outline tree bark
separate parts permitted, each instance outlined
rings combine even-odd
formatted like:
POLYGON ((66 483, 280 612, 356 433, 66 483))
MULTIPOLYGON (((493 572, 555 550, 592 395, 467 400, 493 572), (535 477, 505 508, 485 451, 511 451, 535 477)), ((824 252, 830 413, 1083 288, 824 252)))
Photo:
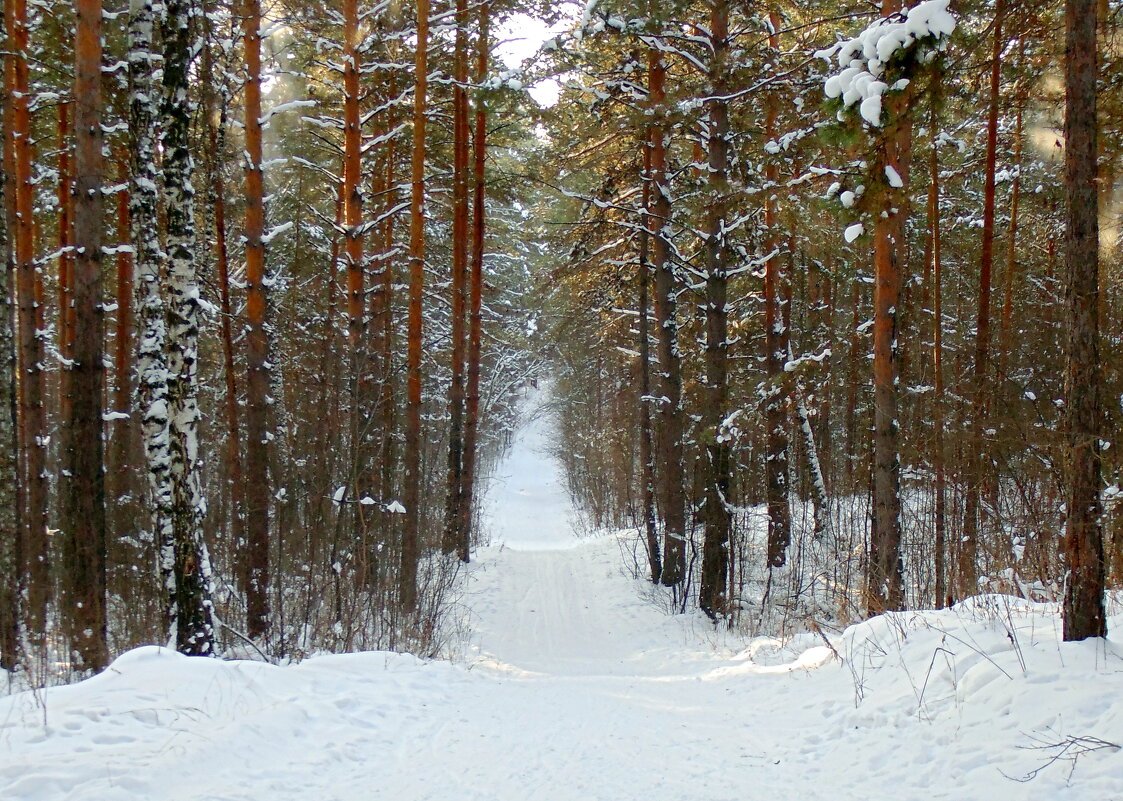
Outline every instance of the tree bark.
POLYGON ((984 175, 984 200, 974 358, 972 377, 972 435, 965 478, 965 506, 959 565, 959 589, 961 598, 978 593, 978 534, 985 454, 989 449, 986 435, 989 413, 990 308, 995 224, 995 184, 1001 67, 1001 54, 1003 49, 1002 28, 1005 12, 1005 0, 996 0, 990 80, 984 175))
MULTIPOLYGON (((765 420, 767 442, 765 461, 768 528, 766 563, 769 567, 782 567, 786 561, 786 551, 791 539, 791 524, 788 480, 789 472, 787 403, 791 394, 788 376, 784 368, 789 348, 789 332, 784 312, 789 279, 784 273, 784 260, 779 256, 780 241, 776 194, 779 190, 779 168, 774 158, 770 159, 765 171, 768 194, 765 201, 764 220, 765 229, 764 248, 768 256, 765 265, 764 290, 765 354, 765 420)), ((773 90, 765 101, 765 140, 770 142, 777 134, 776 126, 779 110, 779 99, 773 90)), ((769 46, 773 52, 778 52, 778 36, 773 32, 769 37, 769 46)), ((773 30, 779 27, 775 13, 769 15, 769 26, 773 30)))
MULTIPOLYGON (((476 480, 482 344, 482 300, 486 221, 485 214, 486 184, 487 126, 488 116, 485 98, 477 96, 475 108, 473 151, 472 244, 469 284, 469 325, 467 349, 467 381, 465 410, 463 463, 461 479, 461 514, 462 540, 470 543, 476 480)), ((489 52, 490 4, 485 1, 479 6, 477 51, 475 81, 479 85, 487 79, 489 52)))
POLYGON ((1095 0, 1066 0, 1065 111, 1065 176, 1067 203, 1065 250, 1067 273, 1066 299, 1069 336, 1066 377, 1065 430, 1067 445, 1067 515, 1065 531, 1065 558, 1068 570, 1063 609, 1063 637, 1067 641, 1106 636, 1104 597, 1105 569, 1100 490, 1102 483, 1101 430, 1104 423, 1101 407, 1102 372, 1099 356, 1099 244, 1097 166, 1097 12, 1095 0))
MULTIPOLYGON (((911 126, 907 117, 912 92, 907 88, 887 105, 890 120, 880 136, 875 173, 881 199, 874 223, 874 351, 873 514, 867 581, 867 613, 873 615, 904 607, 901 553, 901 522, 898 399, 899 354, 897 341, 903 254, 905 250, 905 218, 903 210, 907 208, 911 141, 911 126), (890 186, 884 168, 893 168, 904 186, 897 188, 890 186)), ((900 10, 899 0, 884 0, 883 17, 900 10)))
POLYGON ((639 282, 639 353, 640 387, 639 410, 641 475, 643 484, 642 495, 645 534, 652 583, 661 582, 662 560, 657 530, 655 495, 656 484, 653 445, 651 402, 650 316, 649 311, 650 266, 649 259, 650 228, 651 174, 650 166, 651 150, 646 141, 643 147, 642 223, 639 232, 639 282))
MULTIPOLYGON (((70 140, 72 129, 70 122, 70 101, 60 101, 58 105, 58 187, 57 198, 59 206, 58 229, 58 342, 59 352, 64 359, 71 358, 73 342, 73 326, 75 310, 73 302, 73 268, 74 256, 71 246, 71 216, 73 203, 72 190, 73 179, 70 140)), ((64 387, 60 392, 60 416, 67 417, 66 405, 69 401, 69 391, 64 387)), ((65 381, 66 371, 61 373, 65 381)))
MULTIPOLYGON (((23 613, 23 541, 20 522, 20 496, 18 446, 18 420, 16 412, 17 364, 15 349, 15 335, 12 297, 14 266, 10 232, 14 214, 10 181, 12 143, 9 135, 11 123, 9 85, 6 79, 0 85, 0 106, 3 110, 3 165, 0 169, 0 314, 0 669, 14 672, 22 661, 20 636, 23 613)), ((0 17, 0 41, 7 43, 8 19, 6 14, 0 17)))
POLYGON ((23 504, 22 512, 27 599, 26 624, 33 641, 42 642, 50 593, 50 563, 47 533, 46 420, 43 402, 43 373, 44 347, 39 332, 44 328, 43 307, 38 303, 39 281, 34 252, 34 188, 31 175, 30 89, 27 58, 29 46, 27 0, 7 0, 5 8, 9 36, 6 79, 10 104, 9 146, 11 151, 13 208, 12 224, 18 317, 20 451, 23 504))
POLYGON ((62 523, 65 528, 66 565, 63 573, 70 645, 77 669, 99 670, 108 663, 106 593, 106 517, 103 461, 104 321, 101 286, 103 205, 102 192, 101 63, 102 49, 102 6, 100 0, 76 0, 75 75, 75 163, 73 304, 75 308, 70 386, 72 394, 69 418, 63 421, 62 523))
POLYGON ((161 543, 161 565, 167 581, 167 616, 178 651, 187 655, 212 656, 215 650, 211 563, 202 532, 206 506, 200 479, 201 462, 198 444, 198 424, 201 416, 196 400, 200 301, 194 256, 196 241, 194 210, 195 192, 192 183, 194 164, 190 152, 190 125, 194 108, 189 96, 189 74, 194 41, 188 0, 165 0, 163 24, 164 62, 163 69, 162 140, 167 252, 166 282, 168 323, 166 353, 168 375, 169 435, 173 491, 172 538, 161 543))
POLYGON ((271 614, 268 594, 270 579, 269 549, 270 509, 268 426, 270 378, 268 360, 268 334, 266 328, 265 244, 263 240, 265 219, 262 157, 260 0, 245 0, 243 15, 243 41, 246 78, 244 93, 245 117, 245 218, 244 229, 247 289, 247 381, 246 508, 248 584, 247 589, 247 633, 252 638, 265 638, 270 632, 271 614))
POLYGON ((450 416, 446 508, 443 550, 447 553, 455 553, 462 562, 469 562, 469 547, 462 512, 465 392, 464 381, 465 359, 465 311, 469 234, 468 158, 469 154, 469 129, 467 87, 467 0, 456 0, 456 26, 453 75, 453 116, 452 259, 450 288, 451 294, 451 377, 449 393, 449 412, 450 416))
MULTIPOLYGON (((173 540, 172 517, 173 496, 170 445, 168 434, 168 375, 165 350, 167 321, 162 289, 164 255, 159 238, 159 173, 156 161, 155 131, 159 118, 155 77, 162 58, 154 50, 155 13, 150 0, 133 0, 130 5, 129 38, 129 127, 131 139, 131 172, 129 197, 130 229, 137 285, 137 308, 139 331, 137 342, 138 403, 152 509, 153 537, 158 546, 173 540)), ((165 587, 169 576, 163 572, 161 577, 165 587)))
MULTIPOLYGON (((203 85, 206 101, 204 117, 210 153, 206 161, 208 189, 213 210, 214 256, 218 282, 220 309, 220 325, 224 386, 227 472, 230 490, 230 528, 238 586, 244 593, 248 586, 248 569, 245 512, 245 483, 243 466, 240 417, 234 357, 233 322, 234 314, 231 301, 226 216, 226 193, 223 160, 226 150, 227 96, 216 97, 212 49, 215 45, 209 41, 204 45, 203 58, 204 81, 203 85)), ((209 13, 204 18, 209 38, 213 35, 209 13)))
POLYGON ((1016 103, 1013 153, 1014 175, 1011 186, 1010 205, 1010 217, 1008 231, 1004 296, 1000 333, 1000 347, 1002 361, 1001 374, 1007 377, 1012 357, 1012 345, 1011 341, 1013 314, 1013 293, 1017 268, 1017 241, 1021 187, 1021 176, 1023 140, 1023 121, 1026 99, 1024 90, 1019 90, 1016 103))
POLYGON ((730 443, 722 427, 728 406, 728 373, 727 288, 728 254, 726 232, 729 198, 729 147, 730 131, 727 101, 722 98, 728 93, 729 9, 727 0, 712 0, 710 26, 711 53, 708 110, 709 117, 707 191, 709 196, 706 226, 706 290, 705 294, 706 342, 706 382, 702 424, 706 445, 705 528, 699 598, 700 608, 713 618, 728 612, 727 578, 731 524, 729 509, 731 462, 730 443))
POLYGON ((661 51, 652 48, 648 57, 649 103, 655 115, 648 131, 651 163, 652 207, 648 219, 652 241, 652 265, 655 276, 655 310, 658 346, 661 429, 658 444, 659 460, 663 467, 660 483, 664 520, 664 559, 661 580, 665 586, 677 586, 685 580, 686 562, 685 473, 684 458, 681 359, 678 347, 675 269, 670 256, 671 205, 666 168, 667 144, 665 97, 665 65, 661 51))
POLYGON ((425 254, 424 206, 425 184, 425 129, 426 125, 429 15, 429 0, 416 0, 417 25, 411 177, 410 245, 409 264, 409 307, 407 329, 407 406, 405 440, 405 468, 404 499, 406 510, 403 528, 399 580, 399 604, 403 612, 412 613, 417 607, 417 577, 420 549, 421 507, 421 392, 422 326, 425 254))
POLYGON ((944 391, 943 346, 942 269, 939 164, 937 139, 933 132, 938 131, 938 89, 934 89, 930 104, 930 129, 933 133, 929 161, 928 225, 930 233, 931 282, 933 347, 932 362, 934 391, 933 426, 933 470, 935 475, 934 498, 934 538, 935 608, 943 608, 948 595, 946 547, 946 480, 945 453, 943 433, 946 410, 944 391))

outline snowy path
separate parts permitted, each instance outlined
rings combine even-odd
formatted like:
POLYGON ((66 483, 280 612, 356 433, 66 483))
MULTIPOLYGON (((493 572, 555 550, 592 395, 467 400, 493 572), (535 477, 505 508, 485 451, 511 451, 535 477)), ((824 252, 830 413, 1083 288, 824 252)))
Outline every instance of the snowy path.
POLYGON ((965 624, 952 613, 928 613, 854 627, 834 644, 851 658, 843 665, 811 637, 778 652, 765 642, 725 642, 699 617, 664 615, 646 596, 645 584, 625 576, 620 542, 613 536, 581 540, 563 523, 569 508, 553 465, 541 450, 546 434, 541 422, 522 434, 491 497, 495 544, 481 551, 466 577, 463 607, 470 610, 471 635, 461 658, 448 663, 379 652, 315 658, 293 667, 184 658, 155 647, 129 652, 98 677, 71 687, 0 698, 0 799, 7 801, 362 801, 375 798, 396 801, 741 801, 754 798, 847 801, 1026 800, 1123 801, 1123 754, 1107 749, 1081 756, 1070 783, 1065 762, 1023 785, 1005 778, 1040 766, 1049 755, 1021 750, 1033 737, 1092 736, 1123 743, 1123 648, 1118 642, 1057 647, 1054 619, 1020 607, 1005 612, 1015 634, 995 615, 965 624))

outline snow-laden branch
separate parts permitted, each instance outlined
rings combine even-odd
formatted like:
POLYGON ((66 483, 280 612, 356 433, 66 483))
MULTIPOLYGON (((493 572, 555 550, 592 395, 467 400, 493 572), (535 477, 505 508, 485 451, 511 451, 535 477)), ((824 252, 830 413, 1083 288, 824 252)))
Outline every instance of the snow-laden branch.
POLYGON ((844 109, 858 103, 860 116, 872 127, 881 127, 882 98, 887 92, 903 90, 908 84, 908 76, 903 76, 887 84, 886 66, 894 59, 899 59, 912 48, 927 46, 928 50, 921 55, 922 59, 930 59, 943 48, 957 23, 948 8, 949 0, 925 0, 907 10, 875 21, 856 37, 839 43, 815 54, 829 61, 835 57, 840 71, 827 77, 824 84, 824 92, 829 99, 840 98, 844 109))

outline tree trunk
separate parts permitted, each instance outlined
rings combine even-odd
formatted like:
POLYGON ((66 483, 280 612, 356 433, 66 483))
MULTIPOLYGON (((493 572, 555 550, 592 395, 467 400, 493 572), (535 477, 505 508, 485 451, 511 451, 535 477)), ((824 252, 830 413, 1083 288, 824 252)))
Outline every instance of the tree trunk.
POLYGON ((344 159, 343 182, 345 239, 345 256, 347 261, 348 333, 349 346, 352 353, 354 374, 352 378, 357 387, 359 380, 358 372, 361 368, 358 352, 362 344, 365 308, 363 263, 363 202, 361 186, 361 148, 359 67, 358 63, 359 27, 358 0, 343 0, 344 32, 343 68, 344 82, 344 159))
POLYGON ((727 579, 731 522, 729 508, 731 463, 730 442, 722 427, 728 404, 728 342, 726 305, 728 258, 726 231, 729 196, 728 168, 730 131, 727 100, 721 99, 728 93, 729 11, 727 0, 712 0, 710 25, 711 53, 709 92, 714 96, 707 103, 709 120, 708 141, 708 210, 706 224, 706 289, 705 293, 706 343, 705 359, 706 381, 702 428, 706 444, 705 528, 699 602, 701 609, 714 618, 728 611, 727 579))
MULTIPOLYGON (((170 472, 171 458, 168 434, 168 376, 165 351, 166 317, 162 293, 162 250, 158 235, 159 215, 158 183, 160 178, 156 162, 155 132, 158 116, 155 76, 160 61, 153 49, 155 16, 150 0, 133 0, 130 9, 129 36, 129 127, 131 139, 130 228, 137 285, 137 308, 139 331, 137 343, 138 405, 153 515, 153 538, 158 546, 173 540, 172 517, 173 491, 170 472)), ((161 574, 165 583, 169 576, 161 574)))
POLYGON ((1008 230, 1006 268, 1004 279, 1004 298, 1000 332, 1000 349, 1003 362, 1000 372, 1003 377, 1007 377, 1012 359, 1012 345, 1011 341, 1013 314, 1013 292, 1017 267, 1017 239, 1019 216, 1023 138, 1023 118, 1026 99, 1024 90, 1019 90, 1016 109, 1013 152, 1014 174, 1011 186, 1010 205, 1010 216, 1008 230))
MULTIPOLYGON (((461 480, 461 516, 462 538, 465 543, 470 543, 477 469, 478 433, 482 337, 482 300, 486 221, 485 217, 487 124, 488 115, 484 99, 481 95, 476 101, 473 149, 473 188, 471 272, 469 282, 469 324, 467 354, 467 382, 465 411, 463 464, 461 480)), ((487 78, 490 43, 489 39, 490 7, 488 2, 483 2, 479 9, 477 55, 475 79, 477 84, 482 84, 487 78)))
MULTIPOLYGON (((116 257, 116 312, 114 330, 114 358, 113 411, 120 415, 114 419, 111 435, 113 450, 111 470, 116 474, 113 478, 115 503, 120 507, 120 496, 130 492, 133 464, 130 458, 134 452, 132 435, 133 425, 129 417, 132 407, 133 326, 134 266, 133 254, 125 247, 131 240, 130 194, 127 187, 129 180, 127 159, 123 147, 117 154, 118 181, 123 187, 117 193, 116 224, 116 238, 118 245, 116 257)), ((124 530, 118 525, 116 529, 119 534, 124 530)))
MULTIPOLYGON (((20 642, 23 595, 23 539, 21 535, 18 442, 18 423, 16 408, 17 365, 15 351, 14 321, 11 286, 14 270, 10 226, 14 217, 9 176, 11 167, 10 110, 9 86, 6 79, 0 86, 0 106, 3 110, 3 165, 0 169, 0 304, 0 668, 14 673, 21 661, 20 642)), ((0 41, 7 41, 8 20, 5 14, 0 20, 0 41)))
POLYGON ((930 233, 931 282, 933 347, 932 361, 934 391, 933 426, 933 470, 935 475, 934 522, 934 538, 935 608, 943 608, 948 595, 946 547, 946 476, 943 432, 946 413, 944 390, 943 363, 942 275, 940 197, 938 143, 935 134, 938 129, 938 87, 930 100, 930 129, 933 133, 929 161, 928 225, 930 233))
POLYGON ((664 560, 661 580, 665 586, 677 586, 685 580, 686 546, 685 491, 681 359, 678 347, 678 333, 676 315, 675 269, 670 257, 671 205, 666 168, 667 140, 665 98, 665 64, 660 50, 650 49, 648 59, 649 103, 655 114, 648 133, 651 158, 652 207, 648 219, 653 244, 652 265, 655 275, 655 310, 658 346, 661 429, 658 446, 660 462, 663 466, 660 484, 664 517, 664 560))
MULTIPOLYGON (((70 122, 70 102, 63 101, 58 104, 58 184, 57 199, 59 206, 58 229, 58 319, 57 330, 59 353, 65 359, 71 358, 73 341, 73 325, 75 309, 73 302, 73 268, 74 256, 71 246, 71 215, 73 203, 72 190, 73 179, 70 140, 72 129, 70 122)), ((65 419, 68 414, 66 409, 69 399, 69 391, 63 387, 60 391, 60 416, 65 419)), ((66 370, 60 374, 65 378, 66 370)))
POLYGON ((163 72, 162 140, 167 250, 167 353, 170 456, 173 493, 171 541, 161 543, 162 570, 171 583, 166 585, 169 628, 175 635, 176 649, 187 655, 212 656, 215 642, 211 564, 202 533, 206 507, 200 480, 201 462, 198 447, 197 375, 200 299, 194 259, 196 236, 194 213, 193 160, 190 154, 190 124, 194 109, 189 97, 189 73, 194 42, 188 0, 166 0, 163 22, 164 61, 163 72))
POLYGON ((995 212, 995 183, 999 102, 1000 98, 1001 54, 1003 49, 1002 28, 1005 11, 1005 0, 996 0, 989 92, 989 99, 984 176, 984 199, 974 359, 972 375, 972 435, 965 478, 965 507, 959 566, 959 589, 961 598, 978 593, 978 566, 977 561, 980 508, 985 452, 989 450, 986 433, 989 414, 990 304, 992 278, 995 212))
POLYGON ((71 396, 70 417, 62 422, 64 479, 61 484, 66 565, 63 573, 70 645, 77 669, 101 670, 107 663, 106 558, 106 518, 103 461, 102 414, 105 369, 103 364, 104 324, 101 285, 103 202, 102 196, 101 55, 102 6, 100 0, 76 0, 75 75, 75 168, 73 305, 75 309, 72 360, 69 367, 71 396))
POLYGON ((24 505, 22 511, 27 596, 26 621, 28 630, 35 642, 42 642, 50 596, 50 565, 47 532, 48 486, 46 480, 46 420, 43 402, 43 343, 38 333, 44 328, 43 307, 38 301, 39 276, 36 267, 34 248, 34 187, 31 174, 30 92, 27 56, 29 48, 27 0, 8 0, 5 6, 9 36, 6 78, 11 107, 9 137, 14 184, 10 191, 14 195, 12 232, 17 286, 19 354, 19 398, 21 477, 24 505))
POLYGON ((1068 492, 1064 550, 1068 570, 1063 609, 1063 636, 1066 641, 1107 636, 1104 602, 1105 576, 1101 492, 1102 367, 1099 358, 1099 244, 1097 170, 1097 16, 1095 0, 1066 0, 1065 117, 1065 182, 1068 201, 1065 249, 1068 277, 1066 289, 1069 337, 1066 378, 1065 431, 1067 442, 1068 492))
MULTIPOLYGON (((234 558, 234 570, 239 588, 245 593, 248 586, 248 566, 245 515, 245 484, 241 451, 240 416, 234 358, 233 321, 234 314, 231 302, 226 217, 226 194, 223 162, 226 149, 227 97, 216 98, 212 49, 214 45, 208 41, 203 50, 203 88, 207 106, 204 114, 209 152, 206 162, 208 190, 213 211, 214 255, 218 282, 220 309, 220 333, 224 384, 227 474, 230 490, 230 532, 234 558)), ((209 39, 213 34, 209 15, 204 15, 209 39)))
MULTIPOLYGON (((870 616, 904 607, 901 553, 901 523, 898 409, 898 387, 899 363, 897 316, 901 301, 902 257, 905 250, 905 218, 902 210, 907 208, 909 176, 908 167, 911 143, 911 126, 907 117, 912 92, 907 88, 887 104, 890 121, 881 134, 875 173, 882 202, 874 223, 874 353, 873 376, 874 393, 873 486, 874 517, 872 521, 867 586, 867 610, 870 616), (885 176, 885 168, 894 168, 903 183, 902 187, 892 188, 885 176)), ((900 9, 898 0, 885 0, 881 13, 886 16, 900 9)))
POLYGON ((246 71, 245 96, 245 220, 244 227, 247 293, 247 393, 246 500, 248 584, 247 589, 247 633, 252 639, 268 636, 271 620, 269 597, 269 548, 270 510, 268 427, 270 378, 268 360, 268 336, 266 328, 265 244, 263 240, 265 220, 262 157, 260 0, 245 0, 243 15, 243 42, 246 71))
MULTIPOLYGON (((788 481, 789 469, 789 453, 787 404, 790 392, 788 375, 784 369, 789 349, 789 330, 784 318, 784 310, 788 279, 783 270, 783 260, 779 256, 780 243, 776 193, 779 189, 779 168, 774 158, 770 159, 765 171, 769 192, 765 201, 765 229, 764 248, 768 256, 765 265, 764 289, 765 367, 766 376, 764 413, 767 436, 765 464, 768 525, 766 564, 770 567, 782 567, 786 561, 786 550, 791 540, 791 524, 788 481)), ((779 99, 773 90, 765 101, 765 141, 771 141, 777 134, 776 126, 779 109, 779 99)), ((769 36, 769 45, 773 52, 778 52, 778 36, 774 33, 769 36)), ((771 13, 768 23, 773 30, 779 27, 776 15, 771 13)))
POLYGON ((456 26, 453 77, 453 115, 452 260, 450 288, 451 294, 451 377, 449 393, 449 410, 450 416, 445 527, 442 548, 447 553, 455 552, 461 561, 469 562, 469 547, 463 522, 462 506, 464 437, 465 304, 468 251, 468 178, 469 132, 467 86, 467 0, 456 0, 456 26))
POLYGON ((403 612, 412 613, 417 607, 417 577, 420 549, 421 507, 421 389, 422 329, 425 247, 424 213, 425 175, 425 129, 426 125, 429 15, 429 0, 416 0, 417 40, 415 48, 415 75, 411 177, 410 243, 409 266, 409 305, 407 335, 407 407, 405 441, 405 467, 404 500, 406 508, 402 537, 401 560, 399 575, 399 604, 403 612))
POLYGON ((643 487, 642 496, 645 532, 651 579, 653 583, 660 583, 662 570, 662 560, 657 531, 655 500, 655 477, 651 410, 651 374, 649 302, 650 268, 649 264, 651 179, 650 163, 651 149, 645 141, 643 151, 642 223, 639 233, 639 355, 640 385, 639 412, 640 436, 640 455, 643 487))

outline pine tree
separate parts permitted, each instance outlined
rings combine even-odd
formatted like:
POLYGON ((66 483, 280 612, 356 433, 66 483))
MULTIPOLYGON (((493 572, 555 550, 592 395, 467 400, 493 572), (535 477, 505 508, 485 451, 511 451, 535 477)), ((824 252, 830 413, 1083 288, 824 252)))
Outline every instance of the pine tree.
POLYGON ((417 40, 415 46, 415 73, 411 171, 410 239, 409 260, 409 300, 407 346, 407 397, 406 404, 404 500, 406 509, 403 529, 398 582, 399 606, 406 614, 415 611, 418 599, 417 572, 420 554, 421 504, 421 389, 423 305, 425 258, 425 172, 426 142, 425 138, 428 77, 429 0, 416 0, 417 40))
POLYGON ((106 522, 102 424, 104 382, 104 317, 101 288, 103 204, 102 197, 102 6, 100 0, 76 0, 77 19, 75 43, 75 167, 73 240, 75 249, 73 284, 74 323, 70 389, 69 419, 63 421, 64 443, 62 495, 65 554, 63 585, 68 614, 67 629, 77 668, 99 670, 108 663, 106 588, 106 522))
POLYGON ((246 81, 244 89, 245 126, 245 220, 244 227, 247 291, 246 316, 247 370, 246 517, 247 539, 247 634, 254 639, 268 637, 271 624, 269 596, 270 576, 269 549, 270 511, 268 426, 270 378, 266 324, 267 301, 265 279, 265 219, 262 153, 261 66, 261 9, 259 0, 244 0, 242 25, 246 81))
POLYGON ((1101 429, 1103 419, 1101 409, 1102 381, 1099 354, 1099 240, 1097 174, 1097 7, 1091 0, 1066 0, 1065 85, 1066 89, 1065 136, 1065 186, 1068 199, 1065 240, 1067 323, 1069 338, 1065 391, 1067 454, 1067 513, 1064 550, 1068 569, 1063 608, 1065 641, 1107 636, 1104 603, 1104 554, 1100 492, 1102 481, 1101 429))

